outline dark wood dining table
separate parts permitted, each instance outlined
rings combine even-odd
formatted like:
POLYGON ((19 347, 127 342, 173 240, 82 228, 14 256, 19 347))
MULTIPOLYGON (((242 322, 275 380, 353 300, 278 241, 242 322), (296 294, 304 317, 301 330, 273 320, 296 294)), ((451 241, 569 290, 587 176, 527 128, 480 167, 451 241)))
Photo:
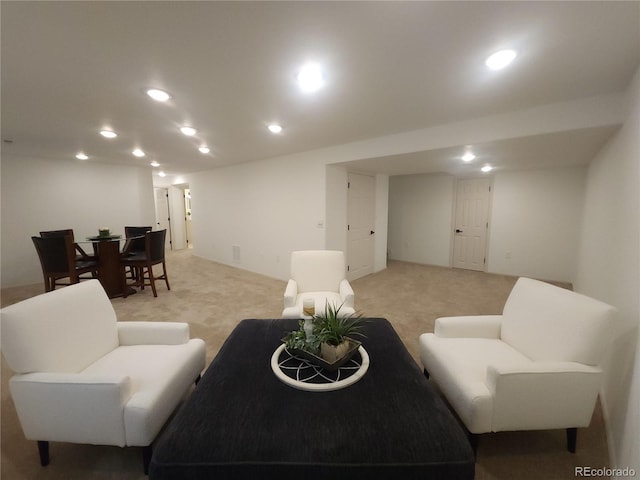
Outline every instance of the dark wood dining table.
POLYGON ((122 235, 111 235, 109 236, 101 236, 87 237, 86 241, 81 243, 92 243, 95 253, 98 258, 98 278, 109 298, 113 298, 123 296, 125 288, 129 288, 128 295, 136 292, 133 288, 127 287, 121 262, 121 253, 120 242, 127 240, 122 235))

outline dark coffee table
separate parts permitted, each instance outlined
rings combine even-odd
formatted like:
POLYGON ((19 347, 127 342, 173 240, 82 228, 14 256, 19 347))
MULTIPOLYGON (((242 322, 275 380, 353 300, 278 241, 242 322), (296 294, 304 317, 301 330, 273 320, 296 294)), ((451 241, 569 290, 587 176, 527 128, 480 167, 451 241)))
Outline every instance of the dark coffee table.
POLYGON ((371 318, 365 328, 366 338, 361 340, 370 358, 369 370, 358 382, 343 389, 327 392, 302 391, 288 386, 276 378, 270 364, 271 355, 280 345, 284 333, 298 328, 297 320, 253 320, 243 320, 228 338, 193 393, 156 442, 150 468, 150 480, 203 479, 344 480, 382 478, 407 480, 420 479, 466 480, 474 478, 474 456, 465 433, 418 367, 387 320, 371 318))

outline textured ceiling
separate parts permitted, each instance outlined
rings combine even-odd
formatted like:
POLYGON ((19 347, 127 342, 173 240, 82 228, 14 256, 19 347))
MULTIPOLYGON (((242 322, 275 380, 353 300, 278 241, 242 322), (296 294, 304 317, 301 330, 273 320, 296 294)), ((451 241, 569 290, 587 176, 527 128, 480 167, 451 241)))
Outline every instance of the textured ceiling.
MULTIPOLYGON (((89 161, 146 165, 155 158, 168 173, 180 174, 338 145, 554 103, 624 91, 637 68, 640 57, 640 2, 203 2, 1 2, 3 155, 71 160, 79 150, 89 154, 89 161), (302 94, 295 83, 296 70, 309 59, 324 65, 327 85, 315 94, 302 94), (486 55, 506 46, 521 52, 511 68, 490 73, 483 65, 486 55), (154 103, 143 94, 144 87, 166 88, 174 97, 168 104, 154 103), (96 133, 105 125, 119 132, 119 138, 107 141, 96 133), (196 138, 185 137, 176 129, 187 122, 199 130, 196 138), (285 126, 282 135, 272 135, 264 127, 274 120, 285 126), (130 152, 138 146, 148 153, 144 160, 133 157, 130 152), (203 156, 196 148, 205 142, 213 151, 203 156)), ((615 129, 610 127, 533 136, 477 146, 481 153, 510 168, 529 168, 560 160, 572 165, 586 162, 615 129)), ((457 154, 455 149, 436 149, 356 161, 360 168, 394 174, 449 171, 441 162, 457 154)))

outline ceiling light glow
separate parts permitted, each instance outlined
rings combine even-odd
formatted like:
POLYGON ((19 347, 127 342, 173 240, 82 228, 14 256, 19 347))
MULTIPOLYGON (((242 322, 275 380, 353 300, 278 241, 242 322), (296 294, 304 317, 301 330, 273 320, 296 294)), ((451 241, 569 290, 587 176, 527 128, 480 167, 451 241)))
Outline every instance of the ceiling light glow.
POLYGON ((148 89, 146 90, 146 94, 153 99, 160 102, 165 102, 173 97, 170 94, 165 91, 158 89, 151 88, 153 89, 148 89))
POLYGON ((206 146, 202 146, 198 149, 202 154, 206 154, 210 153, 210 148, 206 146))
POLYGON ((189 136, 194 136, 197 132, 198 131, 194 128, 189 126, 184 126, 180 128, 180 130, 184 135, 189 136))
POLYGON ((137 157, 143 157, 145 156, 145 152, 140 149, 134 149, 132 152, 133 155, 137 157))
POLYGON ((277 134, 283 131, 283 127, 277 124, 271 124, 267 127, 271 133, 277 134))
POLYGON ((486 165, 481 168, 481 171, 485 173, 490 172, 493 168, 493 167, 489 165, 486 165))
POLYGON ((100 135, 101 135, 106 138, 112 139, 117 137, 117 134, 111 130, 105 129, 104 129, 100 131, 100 135))
POLYGON ((476 157, 472 152, 468 151, 460 158, 465 162, 469 162, 473 161, 476 157))
POLYGON ((494 70, 500 70, 504 68, 510 64, 515 58, 518 54, 513 50, 502 50, 493 54, 486 59, 485 64, 489 69, 494 70))
POLYGON ((155 160, 150 162, 150 166, 151 166, 155 168, 155 167, 159 167, 161 165, 156 161, 155 160))
POLYGON ((75 155, 76 158, 80 160, 87 160, 89 157, 85 154, 83 152, 79 152, 79 153, 75 155))
POLYGON ((297 76, 297 80, 300 87, 303 91, 309 93, 317 91, 324 86, 324 80, 321 67, 317 64, 313 63, 309 63, 302 67, 297 76))
POLYGON ((161 171, 157 174, 161 177, 165 177, 166 175, 167 174, 163 171, 161 171))

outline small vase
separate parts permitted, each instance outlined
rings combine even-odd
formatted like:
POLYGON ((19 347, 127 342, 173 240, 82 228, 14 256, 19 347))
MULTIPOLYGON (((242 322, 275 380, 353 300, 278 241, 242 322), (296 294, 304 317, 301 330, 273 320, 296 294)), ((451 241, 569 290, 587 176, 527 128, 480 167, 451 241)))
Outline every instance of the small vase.
POLYGON ((345 340, 336 346, 323 342, 321 345, 321 357, 329 363, 334 363, 343 357, 348 353, 350 345, 349 341, 345 340))

